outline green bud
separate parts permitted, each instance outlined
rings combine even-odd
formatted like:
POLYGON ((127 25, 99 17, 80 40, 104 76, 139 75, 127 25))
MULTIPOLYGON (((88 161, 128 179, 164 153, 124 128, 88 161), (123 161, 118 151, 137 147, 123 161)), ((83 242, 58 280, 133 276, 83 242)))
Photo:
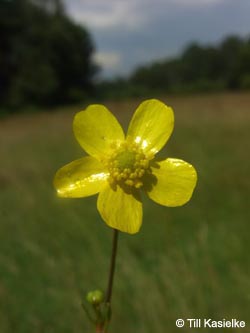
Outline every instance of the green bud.
POLYGON ((102 291, 98 290, 94 290, 96 291, 91 291, 87 293, 86 299, 90 304, 94 305, 98 305, 102 303, 104 299, 104 295, 102 291))

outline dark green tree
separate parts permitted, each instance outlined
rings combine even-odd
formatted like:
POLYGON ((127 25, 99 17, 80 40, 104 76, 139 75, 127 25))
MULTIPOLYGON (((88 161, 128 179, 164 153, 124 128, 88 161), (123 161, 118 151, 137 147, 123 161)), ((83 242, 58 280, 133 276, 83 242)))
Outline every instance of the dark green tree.
POLYGON ((96 68, 92 61, 92 56, 94 49, 92 40, 87 30, 71 21, 66 15, 61 0, 48 0, 44 1, 36 0, 1 0, 0 5, 0 87, 0 103, 15 106, 23 106, 29 104, 45 105, 72 102, 76 101, 91 93, 93 86, 93 78, 95 74, 96 68))
POLYGON ((239 82, 240 88, 245 89, 250 89, 250 40, 249 38, 241 49, 239 56, 239 82))
POLYGON ((229 89, 238 89, 240 84, 240 67, 241 67, 240 63, 241 61, 240 56, 244 47, 245 41, 237 36, 231 36, 223 40, 219 48, 219 53, 220 51, 222 61, 221 62, 221 69, 222 75, 225 79, 226 83, 226 87, 229 89))
POLYGON ((152 91, 160 93, 169 92, 185 92, 214 91, 226 89, 231 90, 244 88, 249 90, 250 84, 250 40, 240 38, 236 36, 229 36, 219 44, 214 46, 209 45, 203 46, 197 43, 193 43, 187 46, 179 57, 159 62, 155 62, 146 66, 142 66, 136 69, 132 74, 129 80, 130 84, 139 87, 141 92, 146 90, 148 92, 152 91))

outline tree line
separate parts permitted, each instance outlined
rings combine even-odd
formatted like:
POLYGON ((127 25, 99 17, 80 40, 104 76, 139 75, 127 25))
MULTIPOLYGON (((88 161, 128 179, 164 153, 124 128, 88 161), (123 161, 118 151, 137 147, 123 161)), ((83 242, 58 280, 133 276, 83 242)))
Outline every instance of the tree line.
POLYGON ((149 94, 176 93, 185 93, 232 90, 250 89, 250 38, 241 38, 237 36, 229 36, 220 43, 216 45, 210 45, 204 46, 197 43, 192 43, 186 47, 182 53, 177 57, 154 62, 148 65, 138 67, 130 76, 128 79, 118 78, 116 80, 103 82, 100 85, 100 91, 103 91, 103 95, 120 97, 131 96, 139 96, 149 94))
POLYGON ((242 39, 235 36, 231 36, 222 41, 218 46, 202 46, 196 43, 189 45, 183 52, 180 57, 153 64, 147 67, 139 67, 131 77, 131 82, 138 84, 145 82, 148 87, 152 88, 164 86, 167 90, 202 90, 233 89, 250 88, 250 39, 242 39))
POLYGON ((62 2, 58 0, 1 0, 0 5, 0 105, 14 108, 29 105, 55 105, 65 103, 72 103, 82 99, 93 92, 93 81, 97 68, 91 59, 95 48, 89 32, 84 28, 71 21, 65 12, 62 2))

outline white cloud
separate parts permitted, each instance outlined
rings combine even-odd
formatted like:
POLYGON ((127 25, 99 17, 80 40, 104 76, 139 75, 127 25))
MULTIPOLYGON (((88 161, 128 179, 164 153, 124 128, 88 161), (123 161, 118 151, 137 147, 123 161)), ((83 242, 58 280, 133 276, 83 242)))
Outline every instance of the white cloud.
POLYGON ((218 4, 226 0, 148 0, 111 0, 107 1, 101 0, 64 0, 68 10, 72 17, 78 22, 86 25, 95 31, 115 29, 117 27, 130 31, 141 29, 152 19, 151 15, 158 11, 156 10, 165 11, 167 14, 172 8, 189 7, 201 7, 218 4))
POLYGON ((120 66, 122 62, 122 58, 120 54, 115 52, 106 52, 102 51, 104 52, 98 52, 94 55, 94 59, 97 64, 101 65, 104 69, 109 70, 114 70, 120 67, 120 66))
POLYGON ((139 64, 152 61, 156 59, 170 57, 179 53, 185 45, 193 41, 208 43, 217 42, 229 34, 237 33, 245 35, 249 33, 249 18, 250 0, 125 0, 64 0, 68 13, 80 24, 86 25, 90 32, 99 53, 96 54, 95 59, 103 68, 103 76, 126 74, 139 64))
POLYGON ((69 2, 65 2, 71 15, 80 23, 85 24, 91 28, 99 30, 102 29, 112 29, 118 26, 131 30, 135 29, 143 24, 145 20, 143 13, 138 12, 136 8, 137 6, 135 2, 131 1, 111 0, 106 2, 99 0, 92 1, 90 0, 72 0, 69 2))

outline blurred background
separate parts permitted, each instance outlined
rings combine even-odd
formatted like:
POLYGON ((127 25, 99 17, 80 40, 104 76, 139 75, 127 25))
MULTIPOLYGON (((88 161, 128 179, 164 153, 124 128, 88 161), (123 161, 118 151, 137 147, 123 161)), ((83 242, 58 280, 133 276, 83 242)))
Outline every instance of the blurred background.
MULTIPOLYGON (((174 326, 177 318, 212 318, 216 320, 237 318, 246 321, 245 333, 250 331, 250 297, 249 220, 250 162, 249 158, 250 124, 250 2, 246 0, 135 0, 118 1, 86 0, 0 0, 0 283, 0 331, 4 333, 81 332, 92 331, 80 304, 88 289, 106 288, 112 234, 111 230, 103 223, 96 209, 96 196, 85 199, 65 200, 57 198, 52 185, 53 176, 58 168, 84 154, 72 134, 72 121, 74 114, 91 103, 104 103, 126 128, 133 112, 140 102, 147 98, 158 98, 175 108, 175 130, 162 154, 183 159, 193 164, 198 171, 199 181, 192 200, 185 206, 178 208, 160 207, 144 197, 144 220, 140 233, 134 236, 122 234, 120 238, 113 298, 113 318, 110 332, 164 333, 180 331, 174 326)), ((186 332, 196 333, 197 329, 186 329, 186 332)), ((236 330, 228 328, 227 332, 232 333, 236 330)), ((198 331, 206 333, 208 329, 198 331)))

